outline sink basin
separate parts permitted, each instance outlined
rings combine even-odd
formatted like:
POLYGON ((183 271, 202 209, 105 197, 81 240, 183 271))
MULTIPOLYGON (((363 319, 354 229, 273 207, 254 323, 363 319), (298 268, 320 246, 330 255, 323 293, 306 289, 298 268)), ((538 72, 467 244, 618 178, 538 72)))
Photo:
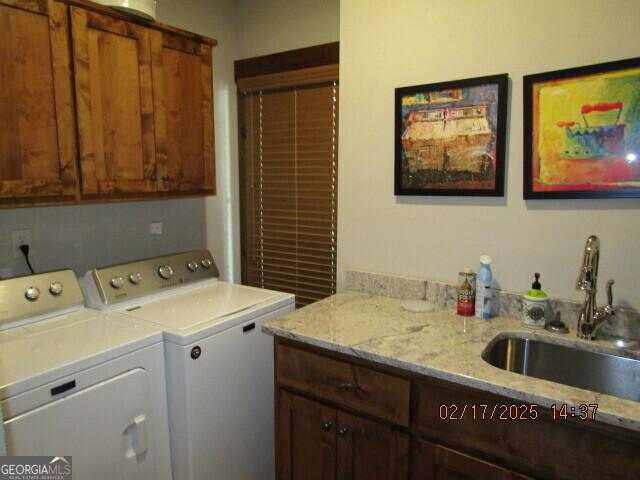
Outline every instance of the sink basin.
POLYGON ((597 352, 546 342, 539 340, 508 336, 491 343, 483 353, 482 358, 490 364, 501 369, 529 376, 635 401, 640 401, 640 360, 623 357, 605 353, 597 352))

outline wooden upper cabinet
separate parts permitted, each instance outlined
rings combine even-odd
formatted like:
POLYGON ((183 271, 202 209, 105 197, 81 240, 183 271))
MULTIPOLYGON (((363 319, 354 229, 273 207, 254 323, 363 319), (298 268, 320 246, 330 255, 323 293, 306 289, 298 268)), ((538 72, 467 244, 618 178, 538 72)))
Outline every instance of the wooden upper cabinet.
POLYGON ((144 196, 161 197, 189 194, 196 195, 215 193, 212 48, 217 43, 213 40, 155 22, 146 22, 85 0, 0 0, 0 206, 100 201, 144 196))
POLYGON ((156 156, 158 168, 158 188, 163 191, 178 192, 196 192, 215 193, 215 169, 213 125, 212 48, 207 44, 166 32, 153 31, 152 38, 153 72, 156 146, 156 156))
POLYGON ((156 191, 156 170, 151 59, 151 30, 137 24, 80 8, 71 7, 73 49, 81 173, 81 188, 83 194, 143 193, 156 191))
POLYGON ((0 203, 10 201, 15 203, 53 199, 57 200, 72 199, 76 190, 76 177, 75 162, 76 156, 75 129, 68 35, 68 19, 65 5, 52 0, 0 0, 0 203))

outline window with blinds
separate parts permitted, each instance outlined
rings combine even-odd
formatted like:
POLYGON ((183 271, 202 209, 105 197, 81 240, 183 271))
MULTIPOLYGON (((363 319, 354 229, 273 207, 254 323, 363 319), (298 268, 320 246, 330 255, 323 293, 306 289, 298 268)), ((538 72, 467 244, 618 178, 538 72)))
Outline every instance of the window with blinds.
POLYGON ((298 307, 304 306, 335 293, 336 285, 338 106, 338 83, 336 79, 319 83, 240 92, 239 106, 241 149, 242 242, 243 284, 293 293, 298 307))

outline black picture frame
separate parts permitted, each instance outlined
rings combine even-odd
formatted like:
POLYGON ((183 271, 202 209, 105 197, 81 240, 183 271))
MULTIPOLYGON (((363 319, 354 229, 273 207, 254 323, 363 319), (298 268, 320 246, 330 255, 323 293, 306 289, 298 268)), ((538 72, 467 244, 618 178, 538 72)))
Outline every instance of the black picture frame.
POLYGON ((397 88, 395 90, 395 155, 394 192, 396 196, 463 196, 500 197, 504 196, 506 153, 506 139, 508 104, 508 73, 474 78, 397 88), (482 146, 475 147, 472 163, 474 168, 481 168, 478 172, 466 170, 448 170, 449 150, 454 151, 454 158, 462 158, 455 146, 451 147, 443 145, 444 140, 435 145, 436 141, 432 138, 419 139, 423 148, 415 147, 405 150, 403 143, 403 137, 412 124, 406 122, 403 113, 402 101, 405 96, 428 94, 429 99, 425 105, 431 105, 422 109, 418 105, 408 116, 414 113, 433 111, 435 116, 441 113, 434 111, 442 109, 444 130, 449 115, 456 115, 455 111, 466 110, 475 107, 482 107, 487 125, 491 138, 490 143, 486 143, 488 134, 486 129, 480 134, 474 134, 479 142, 485 142, 484 151, 482 146), (452 95, 456 92, 465 95, 470 87, 496 86, 498 94, 494 105, 466 104, 469 100, 459 96, 447 101, 446 95, 452 95), (495 109, 496 120, 493 129, 484 107, 495 109), (492 187, 473 188, 474 184, 492 182, 492 187), (436 168, 424 168, 427 163, 435 164, 436 168), (433 177, 438 178, 439 186, 436 182, 429 183, 433 177), (490 154, 486 150, 489 145, 493 146, 490 154), (444 186, 447 182, 452 184, 451 188, 444 186), (493 163, 493 172, 490 171, 490 163, 493 163), (490 157, 495 150, 495 159, 490 157), (431 154, 429 149, 437 153, 431 154), (456 182, 461 186, 455 187, 456 182))
MULTIPOLYGON (((534 172, 540 177, 540 157, 535 161, 536 155, 534 137, 534 129, 538 123, 535 119, 534 103, 536 100, 534 90, 540 84, 565 80, 578 80, 582 77, 640 68, 640 58, 628 59, 529 75, 523 76, 523 128, 524 132, 523 173, 523 196, 524 200, 547 199, 583 199, 606 198, 640 198, 640 188, 604 188, 605 183, 587 190, 584 183, 581 188, 579 181, 573 184, 578 189, 570 190, 565 186, 548 186, 549 190, 541 190, 541 186, 534 188, 535 177, 534 172)), ((557 127, 569 129, 569 122, 559 122, 557 127)), ((596 105, 604 105, 608 107, 617 104, 616 100, 609 103, 600 103, 596 101, 596 105)), ((636 156, 640 165, 640 150, 636 156)), ((599 157, 598 160, 603 161, 607 157, 599 157)), ((617 118, 620 118, 621 108, 617 118)), ((640 101, 640 93, 637 100, 640 101)))

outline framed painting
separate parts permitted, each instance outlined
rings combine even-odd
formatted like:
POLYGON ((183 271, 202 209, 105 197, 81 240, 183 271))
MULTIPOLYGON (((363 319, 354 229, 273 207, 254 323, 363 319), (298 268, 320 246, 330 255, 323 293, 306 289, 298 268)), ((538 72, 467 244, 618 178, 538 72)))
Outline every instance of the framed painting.
POLYGON ((508 90, 508 74, 490 76, 401 88, 395 90, 395 195, 474 196, 504 196, 505 145, 508 90))
POLYGON ((640 58, 632 59, 538 74, 524 77, 524 199, 640 197, 640 58))

